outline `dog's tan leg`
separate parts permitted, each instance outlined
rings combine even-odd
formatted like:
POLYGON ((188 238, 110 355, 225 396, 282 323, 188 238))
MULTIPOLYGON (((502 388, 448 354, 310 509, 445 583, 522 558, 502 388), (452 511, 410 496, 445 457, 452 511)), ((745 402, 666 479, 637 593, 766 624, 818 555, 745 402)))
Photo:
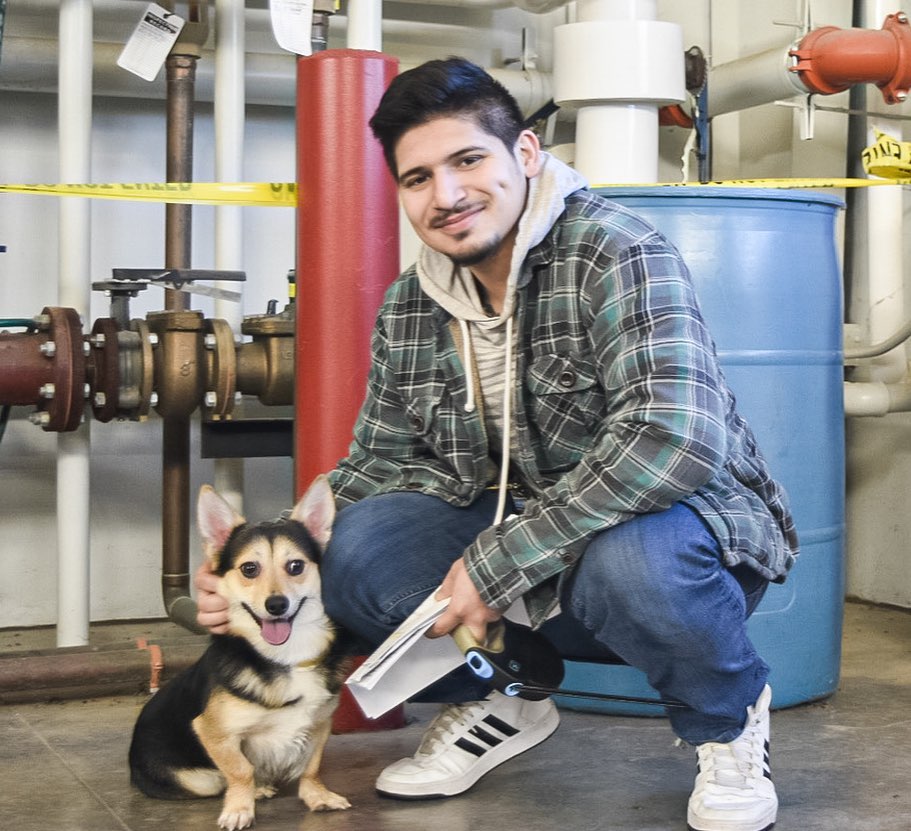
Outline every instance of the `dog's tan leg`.
POLYGON ((218 825, 226 831, 238 831, 253 825, 255 817, 255 793, 254 768, 241 750, 239 737, 222 724, 220 707, 211 705, 193 721, 193 726, 200 740, 213 762, 226 778, 227 786, 218 825))
POLYGON ((331 719, 326 719, 323 723, 317 726, 312 733, 313 751, 306 768, 299 781, 299 796, 311 811, 343 810, 351 807, 350 803, 346 798, 327 789, 319 777, 319 771, 325 746, 331 731, 331 719))

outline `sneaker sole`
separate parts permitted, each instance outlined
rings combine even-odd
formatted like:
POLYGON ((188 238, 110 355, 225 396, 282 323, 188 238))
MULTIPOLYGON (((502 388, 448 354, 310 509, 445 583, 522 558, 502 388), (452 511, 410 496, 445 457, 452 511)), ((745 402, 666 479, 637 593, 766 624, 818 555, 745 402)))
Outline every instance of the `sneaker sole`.
MULTIPOLYGON (((774 827, 776 823, 774 819, 771 823, 766 825, 761 828, 749 829, 749 831, 771 831, 774 827)), ((706 829, 698 829, 688 823, 687 824, 687 831, 706 831, 706 829)), ((738 828, 737 831, 741 831, 738 828)))
MULTIPOLYGON (((770 831, 775 827, 775 822, 773 822, 760 829, 755 829, 755 831, 770 831)), ((697 829, 692 826, 687 824, 688 831, 704 831, 701 829, 697 829)))
POLYGON ((429 783, 411 788, 406 786, 396 786, 400 790, 393 791, 377 783, 376 791, 380 796, 400 800, 425 800, 440 799, 457 795, 466 792, 483 776, 500 765, 543 742, 554 733, 559 725, 559 712, 554 707, 548 717, 485 753, 474 766, 461 776, 442 783, 429 783), (522 738, 521 747, 514 740, 522 738))

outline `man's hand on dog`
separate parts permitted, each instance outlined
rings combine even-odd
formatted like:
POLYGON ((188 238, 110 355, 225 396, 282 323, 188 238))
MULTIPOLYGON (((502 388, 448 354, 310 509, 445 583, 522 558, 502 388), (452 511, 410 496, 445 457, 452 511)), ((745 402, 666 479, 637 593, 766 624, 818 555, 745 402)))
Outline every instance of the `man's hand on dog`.
POLYGON ((501 614, 485 604, 468 573, 463 560, 460 558, 454 563, 435 595, 437 599, 451 598, 448 606, 427 633, 428 638, 439 637, 449 633, 461 624, 465 625, 480 644, 486 641, 486 629, 488 624, 500 619, 501 614))
POLYGON ((213 634, 225 634, 228 630, 228 602, 218 594, 219 578, 212 572, 210 563, 206 560, 197 570, 194 576, 194 585, 197 591, 197 623, 208 630, 213 634))

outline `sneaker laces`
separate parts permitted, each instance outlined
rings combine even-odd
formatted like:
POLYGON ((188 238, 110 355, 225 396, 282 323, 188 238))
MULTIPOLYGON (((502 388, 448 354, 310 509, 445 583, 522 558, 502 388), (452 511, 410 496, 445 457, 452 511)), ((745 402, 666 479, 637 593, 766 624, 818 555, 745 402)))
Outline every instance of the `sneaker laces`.
POLYGON ((746 790, 753 788, 757 778, 763 776, 765 741, 761 726, 761 719, 750 712, 750 717, 744 730, 738 738, 729 743, 708 742, 696 747, 700 770, 704 772, 712 783, 722 787, 746 790))
POLYGON ((439 744, 445 744, 446 737, 452 734, 453 728, 459 726, 468 726, 469 722, 468 717, 486 702, 457 703, 447 704, 433 719, 423 737, 415 755, 432 755, 437 752, 439 744))

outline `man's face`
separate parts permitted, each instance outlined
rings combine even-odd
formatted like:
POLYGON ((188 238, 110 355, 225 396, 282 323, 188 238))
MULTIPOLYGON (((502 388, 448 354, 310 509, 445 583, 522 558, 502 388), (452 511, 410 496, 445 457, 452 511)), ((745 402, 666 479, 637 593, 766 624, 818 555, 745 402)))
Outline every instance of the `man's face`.
POLYGON ((476 265, 496 256, 506 244, 511 245, 518 220, 524 208, 528 178, 536 174, 540 166, 539 148, 535 135, 525 130, 511 153, 497 137, 485 132, 470 118, 440 117, 406 131, 395 147, 399 194, 406 214, 418 235, 425 244, 462 265, 476 265))

